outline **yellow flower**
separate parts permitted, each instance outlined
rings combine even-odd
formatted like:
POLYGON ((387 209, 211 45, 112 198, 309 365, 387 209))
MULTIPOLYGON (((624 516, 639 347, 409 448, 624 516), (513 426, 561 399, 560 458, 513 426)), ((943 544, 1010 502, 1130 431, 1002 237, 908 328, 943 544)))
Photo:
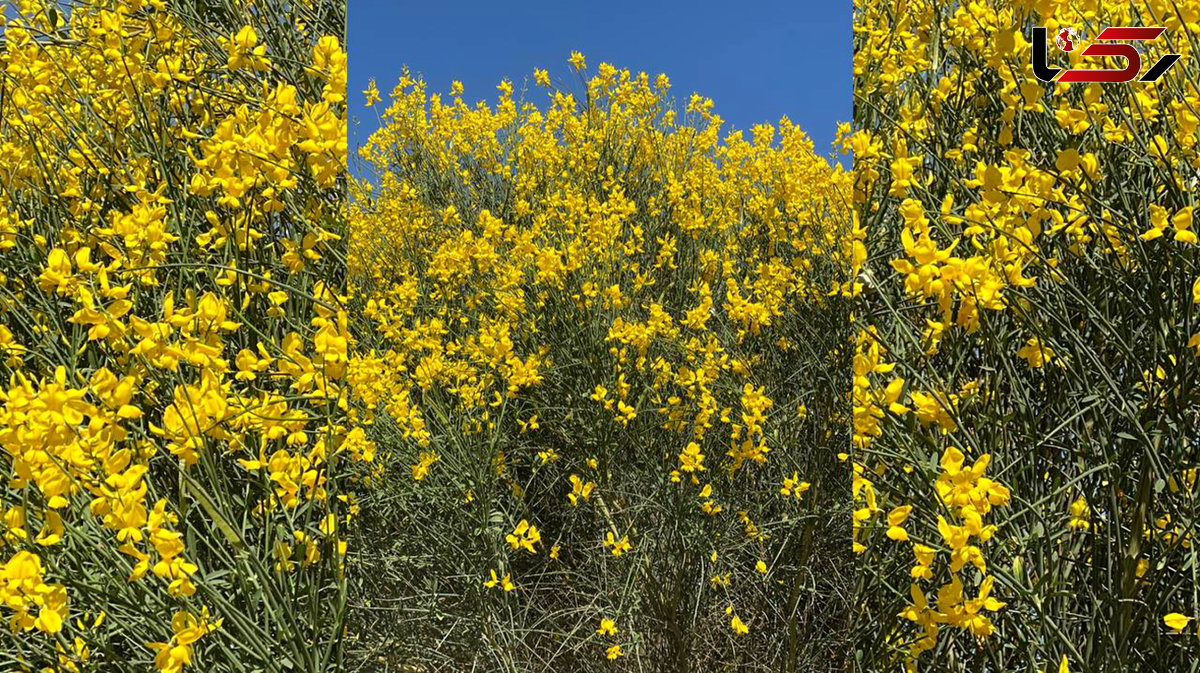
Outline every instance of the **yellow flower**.
POLYGON ((705 469, 703 463, 705 456, 700 451, 700 446, 694 442, 689 442, 683 451, 679 454, 679 458, 681 465, 680 469, 689 473, 701 471, 705 469))
POLYGON ((613 556, 619 556, 631 549, 631 545, 628 539, 628 535, 623 536, 621 539, 617 540, 613 532, 607 532, 603 543, 604 547, 609 548, 613 556))
POLYGON ((381 98, 374 77, 369 80, 368 88, 363 91, 365 98, 364 105, 367 107, 372 107, 375 103, 380 102, 381 98))
POLYGON ((602 618, 600 627, 595 631, 600 634, 612 636, 617 634, 618 630, 615 625, 615 620, 608 618, 602 618))
POLYGON ((1193 221, 1193 208, 1190 206, 1182 209, 1173 215, 1171 219, 1171 225, 1176 231, 1174 240, 1190 244, 1196 244, 1198 240, 1197 235, 1191 228, 1193 221))
POLYGON ((1081 496, 1070 505, 1070 518, 1068 524, 1069 529, 1084 530, 1089 529, 1091 525, 1090 520, 1090 508, 1086 499, 1081 496))
POLYGON ((782 487, 779 492, 785 496, 793 496, 799 501, 803 493, 807 492, 811 486, 808 482, 799 480, 798 472, 794 472, 792 476, 784 478, 782 487))
POLYGON ((1163 619, 1164 624, 1176 633, 1182 632, 1187 626, 1191 619, 1192 618, 1179 613, 1171 613, 1164 616, 1163 619))
POLYGON ((179 673, 184 666, 192 664, 193 645, 202 637, 220 627, 222 620, 210 621, 207 608, 204 608, 199 618, 187 611, 176 612, 171 621, 174 636, 168 643, 149 643, 148 647, 157 651, 154 666, 165 673, 179 673))
POLYGON ((485 581, 484 584, 486 588, 493 588, 498 585, 506 592, 510 592, 515 589, 515 585, 511 580, 511 573, 506 573, 502 578, 498 578, 496 571, 494 569, 489 571, 490 575, 490 579, 485 581))
POLYGON ((419 462, 411 466, 412 478, 417 481, 423 480, 428 474, 432 465, 440 460, 440 456, 434 451, 421 451, 419 457, 419 462))
POLYGON ((586 63, 584 55, 578 51, 572 51, 569 58, 569 62, 577 71, 581 71, 586 68, 586 63))
POLYGON ((573 506, 577 506, 581 500, 585 501, 589 499, 596 485, 593 481, 585 481, 576 474, 570 474, 569 479, 573 489, 567 495, 568 499, 573 506))
POLYGON ((508 534, 505 538, 512 550, 524 549, 531 553, 536 553, 534 546, 542 538, 536 526, 531 524, 523 518, 517 525, 512 533, 508 534))
POLYGON ((1040 368, 1054 357, 1055 353, 1048 345, 1044 344, 1039 337, 1034 336, 1029 338, 1018 352, 1018 356, 1027 360, 1030 368, 1040 368))
POLYGON ((889 538, 896 541, 907 541, 909 538, 907 531, 902 527, 913 509, 911 505, 899 506, 890 511, 887 516, 889 528, 886 533, 889 538))

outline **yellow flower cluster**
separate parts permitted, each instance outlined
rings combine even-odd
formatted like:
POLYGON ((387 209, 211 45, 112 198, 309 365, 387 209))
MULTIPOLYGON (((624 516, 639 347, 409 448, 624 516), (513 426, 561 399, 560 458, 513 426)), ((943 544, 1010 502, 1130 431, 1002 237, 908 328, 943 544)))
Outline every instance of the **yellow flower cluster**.
MULTIPOLYGON (((914 659, 937 645, 938 624, 946 624, 969 630, 974 636, 985 637, 994 633, 994 627, 984 612, 1000 610, 1005 604, 990 596, 995 578, 989 574, 982 550, 971 541, 988 542, 997 527, 983 523, 992 506, 1006 504, 1010 496, 1007 488, 983 476, 990 459, 987 454, 981 455, 971 467, 965 467, 963 452, 950 446, 940 459, 942 471, 934 485, 939 496, 957 523, 952 523, 943 516, 937 518, 937 527, 950 558, 951 581, 938 590, 936 610, 930 608, 923 590, 916 583, 909 586, 913 602, 901 615, 921 626, 925 634, 912 645, 910 652, 914 659), (965 599, 961 573, 967 565, 973 566, 980 576, 976 599, 965 599)), ((931 579, 937 550, 915 542, 912 547, 918 563, 911 571, 913 579, 931 579)), ((912 511, 911 504, 894 508, 888 515, 888 537, 898 541, 908 541, 908 533, 902 526, 912 511)))
MULTIPOLYGON (((345 548, 333 522, 354 509, 332 466, 342 458, 369 463, 374 447, 346 424, 343 387, 351 348, 347 313, 330 279, 339 278, 345 155, 345 52, 330 27, 293 17, 278 25, 279 3, 231 3, 227 13, 200 19, 185 7, 154 0, 91 0, 70 5, 24 0, 6 10, 0 66, 5 74, 0 129, 2 348, 0 407, 0 470, 4 470, 0 600, 5 616, 20 634, 20 663, 30 669, 83 671, 91 651, 150 647, 159 671, 199 665, 202 647, 213 666, 226 657, 274 659, 280 648, 339 638, 337 624, 316 622, 280 640, 261 615, 337 581, 345 548), (300 566, 328 562, 305 579, 284 580, 265 563, 277 555, 284 573, 292 567, 291 543, 300 566), (124 617, 87 627, 69 617, 102 611, 124 617), (203 647, 217 628, 247 649, 203 647), (258 575, 238 589, 229 572, 258 575), (277 594, 263 604, 261 589, 277 594)), ((297 17, 318 17, 310 3, 297 17)), ((130 662, 151 660, 131 652, 130 662)))
POLYGON ((865 248, 851 257, 857 298, 853 374, 853 543, 865 587, 863 625, 889 644, 862 664, 866 670, 960 667, 964 670, 1036 670, 1053 662, 1166 670, 1184 667, 1195 659, 1194 644, 1162 645, 1162 614, 1177 632, 1197 606, 1180 611, 1179 596, 1193 600, 1189 527, 1197 521, 1196 502, 1180 481, 1198 465, 1191 437, 1200 403, 1192 383, 1196 374, 1195 204, 1200 95, 1193 49, 1200 32, 1200 2, 1031 0, 912 4, 856 0, 854 27, 855 120, 839 132, 842 146, 854 159, 855 233, 865 248), (1035 53, 1055 68, 1103 70, 1123 63, 1057 47, 1054 35, 1071 28, 1079 48, 1113 26, 1162 26, 1163 36, 1137 44, 1144 72, 1165 53, 1183 56, 1159 81, 1124 84, 1043 82, 1034 74, 1035 53), (971 639, 937 639, 946 624, 970 631, 971 639), (910 597, 881 589, 912 579, 910 597), (923 581, 939 586, 936 600, 926 597, 923 581), (1034 28, 1044 27, 1050 39, 1039 44, 1034 28))
MULTIPOLYGON (((55 634, 61 631, 64 623, 69 614, 66 588, 60 584, 45 584, 44 571, 40 558, 32 552, 22 551, 12 556, 4 565, 2 577, 3 585, 0 589, 0 601, 12 611, 7 623, 13 631, 27 631, 34 628, 46 634, 55 634)), ((6 513, 6 524, 9 517, 6 513)))

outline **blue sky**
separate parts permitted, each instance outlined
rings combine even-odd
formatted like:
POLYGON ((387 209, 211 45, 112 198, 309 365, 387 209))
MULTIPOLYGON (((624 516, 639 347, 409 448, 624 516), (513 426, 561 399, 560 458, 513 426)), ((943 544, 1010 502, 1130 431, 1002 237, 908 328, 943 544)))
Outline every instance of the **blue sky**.
POLYGON ((497 82, 508 77, 518 86, 536 67, 547 68, 557 85, 572 82, 567 58, 573 49, 584 52, 590 70, 604 60, 620 68, 669 75, 676 104, 685 105, 693 90, 715 100, 717 113, 730 125, 742 129, 786 115, 812 136, 818 152, 828 154, 837 121, 849 121, 851 113, 851 0, 817 2, 772 0, 735 2, 709 0, 572 2, 568 0, 517 0, 513 2, 466 0, 430 3, 405 0, 350 0, 348 10, 350 137, 352 149, 358 146, 378 124, 375 112, 362 106, 367 81, 374 76, 385 101, 405 64, 425 78, 432 91, 446 92, 455 78, 463 83, 469 103, 482 98, 495 101, 497 82))

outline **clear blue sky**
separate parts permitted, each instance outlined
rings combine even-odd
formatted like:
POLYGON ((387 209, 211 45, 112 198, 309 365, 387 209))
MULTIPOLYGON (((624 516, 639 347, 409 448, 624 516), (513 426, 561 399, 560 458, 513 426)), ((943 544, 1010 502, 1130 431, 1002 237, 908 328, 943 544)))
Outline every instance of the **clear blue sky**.
POLYGON ((431 91, 446 92, 455 78, 464 84, 466 100, 496 99, 496 83, 509 77, 517 87, 538 67, 547 68, 556 84, 574 83, 566 60, 573 49, 584 52, 590 70, 605 61, 634 72, 665 73, 671 78, 673 98, 683 107, 693 91, 712 98, 726 125, 746 130, 760 122, 776 123, 784 113, 812 136, 818 153, 829 154, 836 123, 851 120, 851 0, 656 1, 517 0, 510 2, 471 0, 424 2, 404 0, 351 0, 348 4, 349 89, 352 151, 377 127, 376 112, 363 107, 363 91, 374 76, 385 102, 404 65, 425 77, 431 91))

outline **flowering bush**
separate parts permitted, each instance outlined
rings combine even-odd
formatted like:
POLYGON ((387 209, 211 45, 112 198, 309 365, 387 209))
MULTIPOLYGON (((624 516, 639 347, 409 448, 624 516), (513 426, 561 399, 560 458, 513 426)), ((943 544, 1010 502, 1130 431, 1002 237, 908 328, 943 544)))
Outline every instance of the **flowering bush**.
POLYGON ((867 244, 856 261, 859 285, 854 376, 854 545, 859 567, 856 655, 861 670, 1030 671, 1188 670, 1200 654, 1195 545, 1198 396, 1197 239, 1193 229, 1200 96, 1194 52, 1200 9, 1196 2, 1067 2, 1041 1, 903 4, 855 2, 855 129, 844 138, 854 157, 856 232, 867 244), (1106 26, 1165 26, 1165 35, 1144 47, 1146 64, 1171 51, 1184 56, 1157 84, 1043 84, 1032 73, 1031 51, 1050 48, 1050 60, 1077 67, 1103 68, 1103 63, 1030 41, 1033 26, 1070 27, 1090 37, 1106 26))
POLYGON ((845 585, 844 518, 849 486, 836 455, 848 442, 845 374, 849 366, 846 288, 849 176, 814 153, 810 139, 789 120, 723 136, 713 102, 694 94, 682 116, 668 104, 669 80, 602 64, 593 72, 578 52, 569 60, 583 90, 553 84, 548 71, 536 70, 530 91, 502 81, 495 104, 468 105, 457 82, 447 95, 431 94, 419 78, 403 75, 381 115, 382 126, 362 148, 363 178, 351 184, 350 292, 369 321, 347 375, 370 438, 380 449, 355 531, 373 543, 354 556, 357 651, 368 660, 455 670, 474 665, 486 670, 826 670, 844 657, 845 585))
POLYGON ((68 3, 23 0, 7 9, 0 63, 0 298, 0 467, 6 479, 0 490, 0 613, 9 626, 0 637, 0 667, 5 670, 326 671, 339 659, 345 590, 341 528, 353 509, 335 465, 368 458, 369 444, 346 423, 347 319, 336 285, 344 275, 345 54, 341 45, 345 6, 341 3, 96 0, 68 3))

